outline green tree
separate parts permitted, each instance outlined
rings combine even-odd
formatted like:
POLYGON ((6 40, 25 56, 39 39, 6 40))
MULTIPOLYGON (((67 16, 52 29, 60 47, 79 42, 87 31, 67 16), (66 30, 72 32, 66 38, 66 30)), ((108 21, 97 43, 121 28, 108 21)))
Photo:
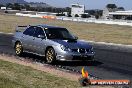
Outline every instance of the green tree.
POLYGON ((79 15, 77 14, 75 14, 75 17, 79 17, 79 15))
POLYGON ((81 18, 87 18, 92 17, 88 14, 83 14, 82 13, 81 18))
POLYGON ((20 5, 17 3, 14 4, 12 9, 17 10, 21 10, 21 5, 20 5))
POLYGON ((64 8, 66 9, 66 13, 67 11, 70 15, 71 13, 71 8, 69 7, 64 8))
POLYGON ((24 5, 24 6, 26 10, 31 10, 31 7, 27 4, 24 5))
POLYGON ((72 17, 71 14, 68 13, 67 17, 72 17))
POLYGON ((108 5, 105 7, 110 8, 112 9, 117 8, 116 4, 107 4, 108 5))
POLYGON ((7 6, 5 7, 9 8, 13 8, 14 5, 10 3, 9 3, 5 5, 7 6))
POLYGON ((0 4, 0 7, 4 7, 4 5, 2 4, 0 4))

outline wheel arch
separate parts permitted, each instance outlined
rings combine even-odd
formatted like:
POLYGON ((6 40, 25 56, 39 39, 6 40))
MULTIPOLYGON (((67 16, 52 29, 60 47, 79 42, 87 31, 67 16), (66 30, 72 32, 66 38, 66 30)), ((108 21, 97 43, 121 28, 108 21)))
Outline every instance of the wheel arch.
POLYGON ((15 40, 14 47, 14 49, 16 45, 19 41, 22 45, 22 42, 19 40, 17 40, 16 42, 15 40))
POLYGON ((53 48, 54 50, 53 46, 47 46, 45 50, 45 54, 49 48, 53 48))
MULTIPOLYGON (((45 56, 46 58, 46 54, 48 50, 48 49, 52 48, 54 51, 54 57, 53 55, 54 59, 53 57, 52 62, 48 62, 48 63, 52 63, 51 64, 55 62, 56 60, 56 55, 57 55, 53 46, 47 46, 45 52, 45 56)), ((46 61, 47 63, 47 58, 46 61)))

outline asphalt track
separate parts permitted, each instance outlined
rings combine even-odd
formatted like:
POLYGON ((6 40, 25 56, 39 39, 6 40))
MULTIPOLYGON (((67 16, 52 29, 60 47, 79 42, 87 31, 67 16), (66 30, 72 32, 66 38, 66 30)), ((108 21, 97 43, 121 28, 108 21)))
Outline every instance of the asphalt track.
MULTIPOLYGON (((83 62, 85 61, 73 62, 60 62, 56 63, 56 66, 59 66, 64 68, 67 69, 78 71, 80 71, 82 67, 86 67, 84 68, 92 75, 102 79, 127 79, 132 80, 132 52, 128 52, 126 49, 122 50, 124 49, 119 50, 121 49, 115 47, 115 49, 111 48, 112 47, 106 48, 104 47, 106 46, 93 44, 94 48, 94 49, 96 53, 95 58, 96 61, 91 61, 83 62)), ((12 38, 13 38, 12 35, 4 34, 0 34, 0 54, 4 53, 5 54, 15 55, 11 42, 12 38)), ((32 58, 42 59, 42 57, 36 56, 29 54, 23 57, 27 57, 32 58)))

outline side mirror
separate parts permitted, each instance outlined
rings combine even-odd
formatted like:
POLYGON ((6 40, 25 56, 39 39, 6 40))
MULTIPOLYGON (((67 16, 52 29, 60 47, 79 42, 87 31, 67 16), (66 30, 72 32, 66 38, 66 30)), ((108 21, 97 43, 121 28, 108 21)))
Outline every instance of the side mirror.
POLYGON ((79 37, 75 36, 75 39, 78 40, 78 38, 79 37))
POLYGON ((38 38, 45 39, 45 36, 43 35, 38 35, 38 38))

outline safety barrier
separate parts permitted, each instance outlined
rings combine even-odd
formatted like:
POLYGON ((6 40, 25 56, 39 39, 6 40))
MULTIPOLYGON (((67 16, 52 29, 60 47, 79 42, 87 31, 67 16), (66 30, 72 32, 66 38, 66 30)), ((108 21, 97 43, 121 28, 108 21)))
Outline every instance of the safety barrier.
POLYGON ((124 20, 111 20, 97 19, 87 18, 73 17, 64 17, 66 16, 59 17, 47 15, 43 16, 39 15, 25 14, 21 13, 16 13, 17 16, 21 16, 32 17, 36 17, 40 18, 49 19, 55 20, 55 19, 59 20, 68 21, 83 22, 92 23, 107 24, 114 24, 121 25, 132 26, 132 21, 124 20))

